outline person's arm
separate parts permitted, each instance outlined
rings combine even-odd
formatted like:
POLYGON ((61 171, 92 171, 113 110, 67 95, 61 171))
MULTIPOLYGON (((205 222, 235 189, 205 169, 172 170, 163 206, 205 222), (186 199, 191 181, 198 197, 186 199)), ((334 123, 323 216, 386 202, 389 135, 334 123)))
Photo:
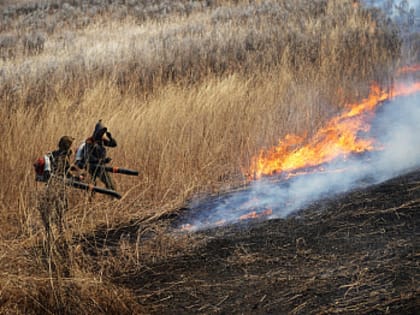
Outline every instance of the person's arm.
POLYGON ((107 131, 106 134, 106 135, 108 139, 104 139, 103 142, 104 146, 112 147, 116 147, 117 145, 117 144, 116 140, 112 137, 111 133, 107 131))

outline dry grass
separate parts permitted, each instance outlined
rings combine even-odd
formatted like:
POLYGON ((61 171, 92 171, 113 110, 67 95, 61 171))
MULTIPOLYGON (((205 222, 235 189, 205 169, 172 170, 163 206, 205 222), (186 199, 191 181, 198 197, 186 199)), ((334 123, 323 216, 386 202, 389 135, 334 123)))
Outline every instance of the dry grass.
MULTIPOLYGON (((0 118, 0 152, 0 226, 2 270, 1 298, 4 311, 25 312, 32 308, 37 312, 67 313, 71 309, 58 309, 64 305, 81 306, 74 313, 105 312, 119 306, 129 312, 136 303, 129 292, 111 287, 99 274, 113 274, 106 266, 124 269, 124 259, 110 262, 106 256, 93 257, 79 251, 76 245, 84 235, 93 234, 100 225, 110 230, 131 220, 141 221, 173 211, 195 194, 225 190, 245 182, 243 171, 248 169, 251 158, 262 147, 272 145, 287 133, 313 132, 346 102, 364 95, 367 82, 374 79, 388 83, 396 65, 400 45, 395 29, 367 11, 353 8, 350 1, 302 1, 264 1, 250 4, 246 1, 216 1, 204 10, 202 4, 193 10, 186 7, 163 15, 158 14, 141 19, 132 15, 113 17, 111 8, 90 17, 89 23, 55 25, 53 29, 41 23, 30 32, 24 32, 25 12, 3 23, 0 35, 0 118), (70 192, 70 209, 65 215, 66 229, 49 240, 44 232, 39 213, 39 196, 44 187, 34 185, 32 165, 34 158, 55 147, 59 137, 66 134, 75 137, 78 143, 91 134, 95 123, 101 117, 119 143, 118 148, 108 150, 115 164, 140 170, 140 176, 136 178, 113 175, 124 198, 118 202, 97 196, 91 202, 82 192, 70 192), (45 259, 57 267, 65 265, 70 276, 45 265, 45 259), (18 272, 13 263, 26 256, 18 272), (41 242, 43 249, 33 250, 41 242), (116 296, 117 304, 108 304, 116 296)), ((143 245, 141 253, 127 258, 130 263, 146 264, 138 255, 150 258, 174 254, 173 249, 188 248, 188 239, 170 249, 165 246, 169 236, 157 233, 160 246, 143 245)), ((54 14, 62 13, 69 8, 57 7, 54 14)), ((28 13, 37 22, 35 12, 44 12, 37 9, 28 13)), ((121 239, 120 251, 125 244, 121 239)))
MULTIPOLYGON (((302 4, 285 3, 281 5, 275 1, 268 1, 258 4, 235 6, 221 6, 209 12, 200 12, 186 16, 176 14, 164 20, 155 20, 137 25, 130 17, 123 21, 98 19, 88 26, 79 30, 66 29, 49 35, 38 53, 28 55, 28 49, 18 46, 13 52, 14 58, 7 58, 3 65, 1 96, 3 101, 30 104, 41 104, 63 95, 77 100, 88 90, 95 86, 98 81, 105 80, 125 92, 129 90, 142 94, 158 90, 161 85, 170 82, 194 83, 206 78, 209 74, 224 75, 236 72, 246 75, 252 75, 259 69, 265 70, 274 66, 285 67, 292 77, 299 76, 298 80, 321 80, 324 93, 328 95, 335 93, 328 88, 338 80, 345 91, 358 81, 376 78, 387 78, 388 66, 398 53, 399 40, 388 27, 363 10, 356 10, 348 3, 337 5, 332 2, 320 1, 318 6, 313 6, 307 1, 301 0, 302 4)), ((39 34, 35 32, 28 41, 36 48, 39 34)))

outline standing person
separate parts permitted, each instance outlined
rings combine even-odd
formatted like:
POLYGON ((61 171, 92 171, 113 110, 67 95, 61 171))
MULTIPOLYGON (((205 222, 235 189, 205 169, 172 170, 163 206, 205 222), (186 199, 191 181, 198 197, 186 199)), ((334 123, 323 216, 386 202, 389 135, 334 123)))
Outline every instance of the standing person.
POLYGON ((45 227, 49 241, 52 236, 51 231, 51 227, 54 223, 58 228, 59 233, 62 234, 64 225, 64 214, 68 208, 68 202, 67 191, 65 185, 65 179, 72 177, 71 171, 70 158, 72 154, 71 148, 74 138, 68 136, 64 136, 60 138, 58 145, 58 149, 48 153, 41 158, 37 159, 36 163, 34 164, 36 173, 36 180, 47 183, 45 192, 41 196, 40 202, 38 206, 41 216, 42 221, 45 227))
POLYGON ((80 145, 76 153, 76 159, 75 164, 81 169, 87 169, 93 180, 96 186, 96 178, 99 178, 105 185, 107 189, 115 190, 115 185, 110 175, 103 167, 103 166, 111 161, 111 157, 107 157, 107 152, 105 147, 116 147, 117 143, 108 130, 103 124, 101 120, 99 120, 96 125, 92 136, 86 139, 85 142, 80 145))

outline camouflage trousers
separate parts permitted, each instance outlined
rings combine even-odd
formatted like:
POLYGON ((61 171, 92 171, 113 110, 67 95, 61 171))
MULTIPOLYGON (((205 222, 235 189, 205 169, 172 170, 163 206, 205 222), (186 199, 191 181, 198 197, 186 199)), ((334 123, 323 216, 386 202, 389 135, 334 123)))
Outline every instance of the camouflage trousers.
POLYGON ((69 205, 67 187, 62 179, 53 177, 47 183, 45 191, 42 196, 40 201, 39 208, 40 213, 42 221, 46 230, 47 234, 50 233, 53 226, 56 226, 60 234, 63 233, 65 223, 64 220, 64 214, 68 209, 69 205))

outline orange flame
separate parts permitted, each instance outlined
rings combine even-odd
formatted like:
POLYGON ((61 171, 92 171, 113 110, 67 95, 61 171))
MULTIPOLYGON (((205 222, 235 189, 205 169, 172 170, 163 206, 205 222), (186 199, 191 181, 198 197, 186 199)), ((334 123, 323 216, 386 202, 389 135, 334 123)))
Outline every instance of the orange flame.
POLYGON ((374 139, 359 137, 359 133, 369 131, 370 127, 369 122, 373 116, 374 110, 381 102, 392 97, 406 95, 420 91, 420 83, 412 83, 414 84, 403 86, 404 85, 397 86, 389 91, 382 90, 379 86, 375 85, 371 86, 371 91, 368 97, 359 103, 347 105, 348 110, 342 114, 330 120, 326 126, 318 131, 309 141, 304 137, 293 135, 287 135, 278 145, 266 151, 262 150, 257 157, 252 158, 250 174, 255 178, 259 178, 264 175, 270 175, 283 172, 289 172, 304 168, 317 166, 330 161, 340 156, 345 157, 353 153, 360 153, 377 149, 381 149, 375 143, 374 139))
POLYGON ((405 66, 399 69, 397 72, 398 75, 409 73, 418 72, 420 71, 420 64, 414 64, 416 65, 411 65, 405 66))
MULTIPOLYGON (((369 123, 376 108, 382 102, 392 97, 407 95, 420 91, 420 82, 407 85, 396 85, 393 89, 386 91, 376 85, 372 85, 370 95, 359 103, 347 105, 348 110, 338 116, 331 119, 325 127, 321 129, 308 141, 305 136, 287 135, 277 146, 265 151, 261 151, 259 155, 252 160, 251 174, 255 178, 276 173, 286 172, 287 177, 300 175, 306 171, 296 172, 297 170, 309 167, 319 166, 340 156, 345 157, 350 154, 382 149, 373 139, 359 137, 359 133, 369 131, 370 127, 369 123)), ((270 217, 273 213, 272 208, 261 211, 250 211, 258 207, 258 199, 254 198, 240 205, 240 210, 249 210, 249 212, 238 217, 240 221, 270 217)), ((184 231, 193 231, 197 226, 189 224, 183 224, 179 230, 184 231)), ((419 70, 419 66, 414 66, 401 70, 401 73, 414 72, 419 70)), ((215 226, 224 226, 227 222, 224 218, 211 224, 215 226)), ((338 172, 344 171, 337 168, 338 172)))
POLYGON ((187 224, 183 224, 180 229, 182 230, 180 231, 188 231, 192 230, 194 226, 188 223, 187 224))
POLYGON ((272 209, 267 209, 261 212, 253 211, 247 214, 245 214, 239 217, 239 220, 243 220, 254 219, 265 217, 272 215, 273 212, 272 209))

